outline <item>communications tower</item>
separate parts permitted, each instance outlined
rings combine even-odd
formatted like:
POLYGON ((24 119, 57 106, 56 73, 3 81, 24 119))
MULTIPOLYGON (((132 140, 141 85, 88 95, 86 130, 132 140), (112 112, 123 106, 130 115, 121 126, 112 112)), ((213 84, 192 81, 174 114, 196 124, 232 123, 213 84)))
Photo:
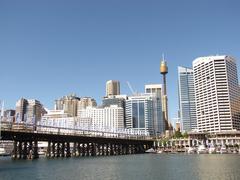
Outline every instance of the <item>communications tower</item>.
POLYGON ((160 65, 160 73, 162 74, 163 78, 163 86, 162 103, 163 118, 165 125, 165 130, 169 130, 170 122, 169 124, 168 117, 168 102, 167 91, 166 76, 168 72, 168 68, 167 63, 164 58, 164 54, 162 57, 162 59, 160 65))

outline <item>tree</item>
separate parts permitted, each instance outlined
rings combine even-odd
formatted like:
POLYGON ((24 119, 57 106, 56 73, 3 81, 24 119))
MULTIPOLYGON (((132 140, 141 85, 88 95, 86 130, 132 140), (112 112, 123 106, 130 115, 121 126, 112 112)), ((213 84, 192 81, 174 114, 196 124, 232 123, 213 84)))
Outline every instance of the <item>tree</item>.
POLYGON ((184 138, 188 138, 188 136, 187 132, 184 132, 183 136, 184 138))
POLYGON ((181 138, 182 136, 182 135, 180 131, 176 131, 173 137, 176 138, 181 138))

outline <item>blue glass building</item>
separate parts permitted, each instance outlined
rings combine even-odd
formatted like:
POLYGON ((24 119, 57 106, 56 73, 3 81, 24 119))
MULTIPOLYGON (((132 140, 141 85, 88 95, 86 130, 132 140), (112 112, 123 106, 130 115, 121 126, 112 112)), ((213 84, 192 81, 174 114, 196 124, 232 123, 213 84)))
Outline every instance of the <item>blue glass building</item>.
POLYGON ((189 68, 183 67, 178 67, 178 83, 179 103, 179 108, 181 125, 182 131, 188 132, 197 128, 196 108, 194 91, 194 87, 193 70, 189 68))

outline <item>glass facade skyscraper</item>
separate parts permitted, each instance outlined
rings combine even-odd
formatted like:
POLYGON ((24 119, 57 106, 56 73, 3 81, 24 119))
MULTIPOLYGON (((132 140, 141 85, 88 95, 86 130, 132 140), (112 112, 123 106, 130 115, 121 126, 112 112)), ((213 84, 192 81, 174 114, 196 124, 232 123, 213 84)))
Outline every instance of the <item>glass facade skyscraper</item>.
POLYGON ((153 95, 153 128, 156 135, 161 135, 165 130, 165 123, 163 117, 162 101, 162 88, 163 90, 162 84, 147 84, 149 85, 145 85, 145 93, 149 93, 153 95))
POLYGON ((182 129, 182 131, 188 132, 197 128, 196 108, 194 90, 194 85, 193 74, 193 70, 189 68, 183 67, 178 67, 178 84, 179 102, 180 118, 182 129))
POLYGON ((126 126, 129 130, 130 129, 144 130, 150 134, 154 133, 153 132, 153 98, 151 94, 140 94, 142 95, 130 96, 126 102, 126 126))

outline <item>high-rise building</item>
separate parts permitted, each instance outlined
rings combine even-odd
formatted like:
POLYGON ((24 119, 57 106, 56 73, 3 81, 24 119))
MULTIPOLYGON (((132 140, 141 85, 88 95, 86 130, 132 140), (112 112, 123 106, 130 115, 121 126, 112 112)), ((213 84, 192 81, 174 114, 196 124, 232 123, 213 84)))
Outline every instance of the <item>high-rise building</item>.
POLYGON ((126 127, 126 118, 125 113, 126 101, 128 97, 126 96, 128 95, 116 95, 112 96, 104 97, 102 101, 102 107, 109 107, 113 105, 118 105, 116 106, 120 107, 124 109, 124 127, 126 127))
POLYGON ((27 100, 23 98, 21 98, 21 99, 17 101, 16 106, 16 122, 21 123, 19 122, 35 123, 38 121, 40 121, 43 114, 46 113, 46 112, 43 107, 43 106, 40 102, 40 101, 33 99, 27 100))
POLYGON ((197 128, 196 108, 195 100, 194 87, 193 74, 193 70, 189 68, 183 67, 178 67, 178 84, 179 104, 179 109, 180 121, 182 124, 182 131, 187 132, 191 131, 197 128))
POLYGON ((116 95, 112 96, 104 97, 102 101, 102 106, 104 107, 108 107, 112 105, 117 105, 119 107, 125 108, 125 102, 127 98, 127 95, 116 95))
POLYGON ((128 100, 126 100, 126 113, 125 111, 126 117, 126 128, 130 129, 143 130, 153 135, 154 134, 153 125, 153 96, 150 94, 139 94, 137 95, 128 97, 128 100))
POLYGON ((70 94, 72 95, 65 96, 57 100, 55 100, 55 110, 64 110, 64 112, 69 114, 72 118, 73 117, 77 116, 78 106, 78 104, 80 100, 81 99, 74 94, 70 94))
POLYGON ((152 94, 153 106, 153 128, 156 135, 162 135, 160 134, 164 133, 165 127, 165 123, 163 118, 162 103, 162 85, 160 84, 148 84, 150 85, 145 85, 145 93, 148 94, 152 94))
POLYGON ((78 109, 84 109, 89 106, 92 107, 96 107, 97 105, 96 100, 90 97, 81 97, 78 103, 78 109))
POLYGON ((196 101, 197 123, 197 127, 199 132, 214 132, 234 130, 240 130, 240 119, 239 88, 237 72, 237 68, 234 57, 223 55, 225 56, 217 56, 199 57, 193 61, 194 80, 195 96, 196 101))
POLYGON ((176 126, 175 130, 179 132, 181 131, 181 123, 178 121, 176 122, 176 126))
POLYGON ((15 115, 15 110, 11 109, 8 109, 4 111, 4 116, 5 118, 14 117, 15 115))
POLYGON ((106 82, 106 94, 107 98, 109 96, 116 95, 120 95, 120 82, 115 80, 110 80, 106 82))
POLYGON ((91 120, 91 126, 97 130, 109 129, 112 130, 123 129, 124 127, 124 109, 121 107, 116 106, 118 105, 113 105, 109 107, 88 107, 85 109, 80 109, 78 112, 78 117, 81 119, 87 119, 91 120))

